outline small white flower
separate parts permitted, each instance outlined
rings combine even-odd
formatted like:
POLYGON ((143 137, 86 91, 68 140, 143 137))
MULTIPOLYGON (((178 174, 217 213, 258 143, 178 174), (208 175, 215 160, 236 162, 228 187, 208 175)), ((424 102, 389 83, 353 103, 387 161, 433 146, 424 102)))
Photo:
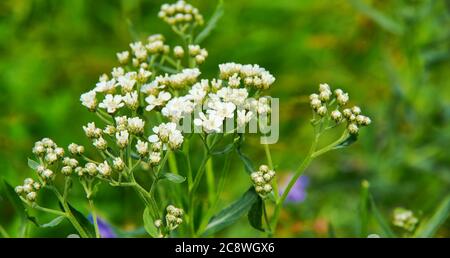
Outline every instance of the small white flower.
POLYGON ((88 138, 96 138, 101 136, 102 132, 102 130, 96 127, 94 122, 91 122, 86 125, 88 126, 83 126, 83 129, 85 133, 88 138))
POLYGON ((120 52, 116 54, 117 57, 119 62, 122 64, 123 64, 127 63, 129 59, 129 55, 130 55, 128 51, 122 51, 124 52, 120 52))
POLYGON ((153 73, 143 68, 140 68, 138 73, 137 77, 140 82, 144 82, 147 81, 147 80, 152 74, 153 73))
POLYGON ((162 115, 166 117, 170 118, 171 121, 177 121, 184 117, 185 116, 192 113, 194 108, 194 104, 188 99, 188 96, 184 96, 182 97, 178 97, 171 99, 161 111, 162 115))
POLYGON ((90 176, 94 176, 96 175, 99 168, 101 164, 100 164, 98 168, 97 165, 91 162, 89 162, 85 164, 85 170, 90 176))
POLYGON ((116 112, 116 110, 124 106, 124 104, 122 101, 122 96, 118 95, 112 96, 114 95, 108 94, 103 101, 103 102, 99 104, 99 107, 107 110, 108 113, 112 113, 116 112))
POLYGON ((168 143, 170 148, 172 149, 176 149, 180 147, 183 142, 183 136, 181 132, 177 130, 174 130, 170 133, 168 143))
POLYGON ((171 94, 167 92, 163 91, 158 94, 158 97, 151 95, 145 98, 145 100, 148 104, 146 108, 146 111, 150 111, 154 109, 156 107, 162 106, 171 98, 171 94))
POLYGON ((157 165, 160 161, 161 159, 161 155, 160 152, 154 152, 150 153, 149 157, 149 161, 150 165, 155 166, 153 165, 157 165))
POLYGON ((138 117, 134 117, 132 118, 128 118, 127 122, 128 124, 128 130, 132 133, 136 134, 140 134, 143 133, 144 129, 145 123, 143 120, 138 117))
POLYGON ((236 74, 234 74, 228 79, 228 83, 229 87, 234 88, 238 88, 240 85, 241 78, 236 74))
POLYGON ((227 102, 223 102, 213 101, 215 102, 210 102, 208 106, 212 109, 208 110, 207 109, 207 113, 214 113, 214 115, 224 118, 233 118, 234 116, 234 112, 236 108, 236 107, 233 103, 227 102))
POLYGON ((238 110, 237 113, 237 123, 238 127, 242 127, 246 125, 252 118, 253 117, 253 113, 250 111, 247 112, 247 111, 243 109, 244 110, 238 110))
POLYGON ((201 82, 194 84, 190 90, 187 96, 188 99, 193 101, 196 104, 201 104, 206 96, 208 91, 209 86, 208 85, 208 80, 201 80, 201 82))
POLYGON ((95 88, 93 89, 97 92, 111 92, 115 89, 116 85, 116 80, 114 79, 112 79, 108 81, 101 81, 97 83, 95 88))
POLYGON ((143 142, 145 141, 138 140, 137 144, 136 145, 136 149, 138 153, 142 156, 145 156, 148 152, 148 142, 143 142))
POLYGON ((117 145, 121 148, 127 147, 129 139, 129 135, 128 131, 124 130, 124 131, 117 132, 116 135, 117 145))
POLYGON ((132 91, 134 92, 130 92, 126 93, 126 95, 122 97, 122 99, 126 106, 130 108, 131 109, 135 110, 138 106, 138 95, 136 91, 132 91))
POLYGON ((116 157, 113 161, 113 165, 114 169, 119 170, 117 171, 122 171, 124 169, 125 165, 124 161, 119 157, 116 157))
POLYGON ((198 113, 200 118, 198 118, 194 119, 194 124, 197 126, 202 127, 204 131, 208 133, 217 132, 221 132, 222 130, 223 117, 222 116, 218 116, 215 112, 209 112, 207 117, 203 112, 198 113))
POLYGON ((133 89, 136 83, 136 80, 132 77, 136 77, 135 76, 134 74, 126 73, 128 74, 118 77, 118 85, 120 85, 123 91, 126 92, 131 92, 133 89))
POLYGON ((176 58, 182 58, 184 55, 184 49, 180 46, 175 46, 173 51, 176 58))
POLYGON ((94 146, 95 147, 100 150, 105 150, 107 147, 108 146, 106 140, 102 137, 99 138, 94 140, 93 144, 94 146))
POLYGON ((80 100, 82 103, 82 105, 86 107, 90 110, 94 110, 96 107, 97 103, 96 96, 96 92, 93 90, 83 94, 80 96, 80 100))
POLYGON ((99 164, 97 168, 98 172, 103 176, 107 176, 106 177, 111 175, 111 168, 107 162, 108 161, 104 161, 104 162, 99 164))
POLYGON ((157 136, 159 135, 154 134, 152 136, 151 134, 148 138, 148 141, 152 143, 159 143, 160 141, 159 137, 157 136))
POLYGON ((111 73, 112 76, 117 79, 118 78, 124 75, 125 74, 125 70, 121 67, 114 67, 111 73))

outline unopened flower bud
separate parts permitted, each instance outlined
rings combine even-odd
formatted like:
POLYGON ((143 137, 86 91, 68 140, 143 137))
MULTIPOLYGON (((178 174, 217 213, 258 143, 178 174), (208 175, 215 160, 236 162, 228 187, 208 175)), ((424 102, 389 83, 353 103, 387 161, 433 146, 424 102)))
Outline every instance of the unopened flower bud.
POLYGON ((357 106, 353 106, 355 107, 351 107, 353 108, 351 109, 353 114, 355 115, 359 115, 361 113, 361 109, 357 106))
POLYGON ((36 192, 31 192, 27 194, 26 197, 27 200, 33 202, 36 200, 37 196, 36 192))
POLYGON ((322 106, 317 109, 317 114, 319 114, 321 116, 325 116, 327 114, 327 110, 326 106, 322 106))
POLYGON ((24 192, 23 186, 16 186, 15 188, 15 192, 18 194, 20 194, 24 192))
POLYGON ((269 167, 266 165, 262 165, 259 167, 259 171, 261 171, 263 173, 267 173, 269 171, 269 167))
POLYGON ((119 157, 118 157, 113 160, 113 168, 119 171, 122 171, 124 169, 125 165, 124 161, 119 157))
POLYGON ((340 122, 342 118, 342 115, 340 111, 336 110, 335 110, 331 112, 331 118, 336 122, 340 122))
POLYGON ((350 134, 357 134, 359 130, 358 126, 354 123, 350 123, 348 126, 348 130, 350 134))

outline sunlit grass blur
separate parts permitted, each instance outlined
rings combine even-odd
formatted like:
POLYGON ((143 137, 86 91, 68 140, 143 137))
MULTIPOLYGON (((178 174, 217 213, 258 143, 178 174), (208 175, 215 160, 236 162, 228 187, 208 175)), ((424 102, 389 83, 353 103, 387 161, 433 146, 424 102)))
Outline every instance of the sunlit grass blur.
MULTIPOLYGON (((209 57, 202 70, 207 76, 217 74, 217 64, 230 61, 259 64, 271 72, 277 79, 270 94, 281 99, 280 141, 271 147, 274 163, 281 178, 288 176, 306 154, 313 137, 308 96, 323 82, 344 89, 372 119, 372 125, 361 132, 359 139, 351 148, 329 153, 315 160, 306 172, 309 181, 304 201, 288 203, 280 218, 279 237, 326 237, 333 234, 338 237, 351 237, 382 232, 374 216, 369 216, 367 233, 361 229, 361 182, 366 179, 370 184, 369 190, 381 214, 391 224, 394 208, 401 207, 412 210, 421 221, 427 221, 450 192, 450 155, 447 147, 450 142, 450 2, 443 0, 366 1, 362 0, 333 1, 259 0, 226 0, 225 13, 214 32, 202 45, 209 50, 209 57)), ((80 105, 79 95, 92 88, 101 74, 109 71, 116 62, 115 53, 128 48, 128 43, 154 33, 162 33, 171 39, 170 28, 155 17, 163 0, 124 0, 116 1, 2 0, 0 7, 0 176, 15 186, 32 173, 26 164, 34 142, 44 137, 51 137, 62 147, 74 141, 89 145, 81 126, 95 118, 80 105)), ((121 230, 135 230, 142 226, 142 208, 134 191, 103 186, 97 201, 100 216, 121 230)), ((241 163, 234 162, 223 200, 223 206, 238 196, 249 186, 249 180, 241 163)), ((0 223, 11 236, 19 236, 17 214, 4 195, 0 195, 0 223)), ((241 223, 222 232, 218 236, 252 237, 264 235, 251 228, 243 218, 241 223)), ((251 137, 245 151, 257 164, 265 162, 264 150, 256 137, 251 137)), ((29 228, 32 236, 66 236, 71 233, 70 224, 65 222, 63 227, 49 229, 29 228)), ((216 6, 216 1, 192 1, 208 19, 216 6)), ((450 223, 447 218, 435 236, 450 237, 450 223)), ((88 213, 80 193, 80 202, 72 201, 83 211, 88 213)), ((397 228, 399 235, 406 233, 397 228)))

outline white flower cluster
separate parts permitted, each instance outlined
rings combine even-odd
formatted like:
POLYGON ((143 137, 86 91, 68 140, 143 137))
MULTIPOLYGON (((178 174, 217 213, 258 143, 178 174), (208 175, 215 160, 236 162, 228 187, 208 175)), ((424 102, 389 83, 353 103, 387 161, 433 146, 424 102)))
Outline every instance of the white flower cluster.
MULTIPOLYGON (((177 228, 183 221, 182 218, 184 213, 183 209, 179 208, 174 207, 176 206, 170 205, 166 208, 167 212, 166 217, 165 216, 166 224, 169 230, 173 230, 177 228)), ((159 226, 157 225, 156 225, 157 227, 159 226)))
POLYGON ((219 65, 221 79, 228 80, 228 85, 233 88, 239 87, 241 85, 241 81, 246 86, 253 87, 257 89, 267 89, 275 82, 275 77, 263 68, 258 65, 254 65, 248 64, 244 65, 232 62, 219 65))
POLYGON ((34 180, 30 178, 26 178, 24 181, 23 185, 18 185, 20 186, 15 187, 15 192, 19 195, 23 197, 27 200, 31 202, 35 201, 37 197, 37 190, 38 192, 41 188, 41 184, 39 182, 35 182, 34 180))
POLYGON ((417 217, 415 217, 412 211, 402 208, 395 208, 394 213, 393 224, 398 227, 402 228, 410 232, 414 230, 416 226, 419 221, 417 217))
MULTIPOLYGON (((135 42, 130 44, 132 56, 132 62, 135 67, 139 67, 137 71, 125 71, 126 69, 120 66, 112 69, 111 76, 104 74, 99 78, 99 81, 93 89, 81 95, 80 100, 83 106, 87 107, 90 111, 94 111, 98 108, 104 109, 108 114, 113 114, 122 108, 126 107, 132 110, 136 110, 139 105, 139 90, 148 80, 153 73, 147 69, 149 69, 147 61, 150 55, 154 56, 156 55, 168 53, 171 47, 164 44, 164 37, 159 34, 148 36, 148 43, 144 43, 140 41, 135 42), (100 102, 97 98, 103 96, 103 98, 100 102)), ((117 54, 119 61, 122 65, 126 65, 130 58, 130 51, 124 51, 117 54)))
POLYGON ((268 166, 266 165, 261 165, 258 171, 252 173, 251 175, 251 179, 255 187, 255 191, 262 197, 265 197, 272 192, 272 189, 271 182, 275 176, 275 172, 274 170, 270 170, 268 166))
POLYGON ((64 156, 64 149, 57 146, 52 140, 48 138, 45 138, 40 141, 36 142, 33 148, 33 153, 39 157, 44 158, 45 163, 52 164, 56 162, 56 161, 64 156))
POLYGON ((188 48, 189 55, 194 58, 195 61, 197 65, 203 64, 205 61, 208 55, 208 53, 206 49, 204 48, 202 48, 198 45, 189 45, 188 48))
POLYGON ((182 0, 180 0, 174 4, 166 4, 162 5, 160 12, 159 11, 158 16, 170 25, 182 25, 187 24, 202 25, 204 22, 203 16, 200 14, 198 9, 189 4, 182 0))
POLYGON ((184 139, 182 134, 180 130, 177 129, 177 125, 172 122, 168 122, 170 123, 163 123, 158 126, 153 127, 153 130, 154 134, 148 137, 149 142, 151 142, 154 146, 158 146, 157 150, 158 148, 159 150, 159 146, 166 146, 166 144, 172 149, 178 149, 182 144, 184 139))
POLYGON ((327 84, 319 84, 319 94, 315 93, 310 95, 310 104, 313 110, 321 117, 329 117, 338 124, 344 121, 348 122, 347 123, 347 129, 350 134, 358 134, 360 126, 366 126, 371 123, 371 119, 368 117, 361 114, 361 110, 358 106, 354 106, 351 108, 346 108, 341 111, 340 109, 348 103, 349 99, 348 93, 344 93, 341 89, 336 89, 333 94, 329 85, 327 84), (333 110, 329 113, 329 109, 333 108, 333 104, 337 103, 333 110))

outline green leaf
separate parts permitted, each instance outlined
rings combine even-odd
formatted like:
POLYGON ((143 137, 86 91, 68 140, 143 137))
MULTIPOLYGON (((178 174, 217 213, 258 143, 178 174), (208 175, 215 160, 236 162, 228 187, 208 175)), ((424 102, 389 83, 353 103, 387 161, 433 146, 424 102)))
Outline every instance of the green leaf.
POLYGON ((174 69, 163 65, 157 64, 153 64, 153 66, 159 69, 164 72, 171 73, 173 74, 178 72, 178 71, 174 69))
POLYGON ((369 207, 370 209, 369 202, 369 183, 368 181, 364 180, 361 185, 360 204, 359 203, 360 223, 360 237, 364 238, 368 236, 368 225, 369 207))
POLYGON ((47 223, 40 226, 41 227, 43 228, 54 227, 60 224, 66 217, 64 216, 59 216, 57 217, 51 221, 47 223))
POLYGON ((67 203, 70 210, 73 215, 79 223, 89 236, 89 237, 94 238, 95 236, 95 231, 94 227, 90 221, 80 212, 68 203, 67 203))
POLYGON ((237 152, 239 157, 244 164, 245 169, 248 174, 250 174, 254 172, 255 171, 254 168, 252 161, 244 154, 242 152, 239 146, 236 150, 237 152))
POLYGON ((349 134, 349 136, 344 140, 340 143, 334 147, 332 148, 334 149, 338 149, 347 147, 351 145, 357 141, 358 136, 355 134, 349 134))
POLYGON ((21 218, 26 219, 27 217, 25 210, 25 206, 24 206, 22 201, 17 194, 12 186, 4 179, 3 182, 5 195, 10 203, 13 207, 15 211, 19 214, 21 218))
POLYGON ((224 13, 223 0, 219 0, 218 4, 213 14, 209 20, 205 27, 198 35, 195 39, 194 42, 197 44, 201 43, 205 38, 209 36, 209 35, 216 26, 218 22, 223 15, 224 13))
POLYGON ((375 218, 378 224, 381 228, 383 232, 385 237, 388 237, 395 238, 396 236, 394 232, 386 221, 383 216, 379 211, 371 194, 369 192, 369 198, 371 211, 375 218))
POLYGON ((260 231, 265 231, 262 226, 263 203, 263 201, 261 197, 259 195, 256 201, 255 201, 251 207, 251 208, 248 213, 248 219, 251 226, 256 229, 260 231))
POLYGON ((172 173, 163 173, 160 175, 160 179, 166 179, 174 183, 178 183, 176 184, 183 183, 186 179, 186 177, 172 173))
POLYGON ((421 224, 421 225, 416 232, 415 236, 418 237, 422 238, 426 238, 433 237, 441 225, 446 221, 449 216, 450 210, 450 195, 447 195, 441 203, 434 214, 429 220, 424 223, 421 224))
POLYGON ((31 159, 28 159, 28 165, 31 169, 36 170, 37 170, 37 168, 40 164, 37 162, 31 159))
POLYGON ((150 214, 148 207, 146 207, 143 213, 143 217, 144 227, 147 232, 151 237, 156 238, 157 238, 159 234, 157 229, 154 223, 154 221, 151 215, 150 214))
POLYGON ((390 32, 398 35, 403 34, 404 30, 403 26, 381 12, 367 4, 362 0, 350 0, 350 3, 360 12, 367 16, 384 29, 390 32))
POLYGON ((15 211, 19 214, 19 216, 21 219, 21 227, 24 227, 27 221, 33 222, 37 227, 41 227, 40 226, 36 218, 30 215, 29 215, 27 207, 24 205, 22 201, 17 194, 12 186, 4 179, 3 181, 5 194, 7 198, 13 207, 15 211))
POLYGON ((205 236, 210 235, 225 228, 230 225, 234 223, 246 213, 248 212, 251 207, 257 200, 259 197, 252 186, 241 198, 222 210, 210 220, 203 235, 205 236))
POLYGON ((221 150, 212 152, 211 154, 214 155, 221 155, 226 154, 232 151, 234 146, 234 143, 231 143, 227 145, 221 150))

